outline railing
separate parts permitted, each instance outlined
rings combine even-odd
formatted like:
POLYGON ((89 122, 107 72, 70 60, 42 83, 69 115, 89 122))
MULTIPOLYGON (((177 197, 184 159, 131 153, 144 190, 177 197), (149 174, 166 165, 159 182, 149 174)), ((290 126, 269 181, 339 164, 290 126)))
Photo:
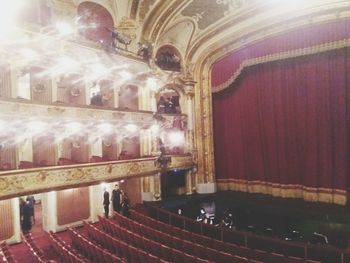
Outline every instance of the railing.
POLYGON ((154 175, 165 170, 180 169, 191 169, 194 165, 191 155, 185 155, 181 156, 171 156, 172 163, 165 167, 159 168, 155 163, 156 158, 148 158, 129 160, 125 160, 106 162, 79 164, 60 166, 45 167, 17 170, 13 170, 0 172, 0 200, 31 193, 36 193, 82 186, 91 185, 101 182, 115 181, 127 178, 154 175))
POLYGON ((236 244, 244 247, 278 253, 290 256, 301 257, 307 260, 318 260, 323 262, 338 263, 336 262, 343 263, 350 262, 350 250, 337 248, 329 245, 317 245, 292 241, 287 241, 276 238, 263 236, 243 231, 237 231, 219 226, 215 226, 196 221, 192 219, 181 216, 160 208, 146 203, 147 211, 151 217, 163 222, 183 229, 210 237, 219 240, 236 244))

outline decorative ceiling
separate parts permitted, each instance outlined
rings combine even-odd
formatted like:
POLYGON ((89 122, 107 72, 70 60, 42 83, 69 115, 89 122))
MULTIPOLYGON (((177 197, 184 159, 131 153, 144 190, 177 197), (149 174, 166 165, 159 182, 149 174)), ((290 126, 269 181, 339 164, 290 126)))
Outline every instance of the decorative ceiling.
MULTIPOLYGON (((137 52, 138 42, 146 42, 151 44, 155 52, 163 46, 172 46, 179 51, 185 65, 190 64, 213 63, 229 52, 260 39, 312 23, 322 23, 350 16, 350 0, 344 0, 256 0, 149 0, 89 0, 103 6, 111 13, 116 28, 123 29, 123 33, 129 34, 133 40, 129 49, 137 52)), ((46 0, 55 3, 67 3, 67 7, 73 2, 76 7, 86 0, 46 0)))

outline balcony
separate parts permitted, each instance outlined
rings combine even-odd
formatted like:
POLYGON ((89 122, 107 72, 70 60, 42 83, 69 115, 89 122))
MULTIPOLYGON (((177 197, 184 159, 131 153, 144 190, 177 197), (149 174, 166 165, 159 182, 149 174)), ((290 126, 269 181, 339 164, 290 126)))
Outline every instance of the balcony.
POLYGON ((129 178, 154 175, 165 170, 180 169, 188 169, 193 167, 194 163, 190 155, 178 156, 171 156, 171 163, 168 163, 167 167, 159 167, 155 162, 157 158, 148 158, 129 160, 72 165, 24 169, 0 172, 0 200, 6 199, 11 197, 33 193, 45 192, 55 190, 78 187, 82 186, 93 185, 102 182, 114 181, 129 178))

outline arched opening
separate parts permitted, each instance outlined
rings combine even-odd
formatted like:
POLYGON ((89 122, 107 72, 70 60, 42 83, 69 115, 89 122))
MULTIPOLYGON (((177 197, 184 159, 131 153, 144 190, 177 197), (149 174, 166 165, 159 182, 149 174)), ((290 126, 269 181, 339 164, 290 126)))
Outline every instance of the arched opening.
POLYGON ((171 71, 175 71, 180 72, 181 70, 181 55, 179 51, 174 47, 169 45, 165 45, 158 49, 156 56, 155 62, 161 69, 171 71))
POLYGON ((78 6, 79 26, 79 34, 88 39, 97 42, 103 43, 109 46, 112 42, 112 38, 110 32, 105 28, 113 28, 114 26, 113 18, 106 8, 96 3, 90 2, 83 2, 78 6))
POLYGON ((178 92, 174 88, 170 87, 166 87, 162 89, 161 89, 156 96, 157 104, 157 111, 158 113, 179 114, 181 113, 180 100, 180 96, 178 92))
POLYGON ((119 108, 123 109, 138 110, 138 87, 135 85, 126 85, 122 87, 121 86, 119 93, 119 108))

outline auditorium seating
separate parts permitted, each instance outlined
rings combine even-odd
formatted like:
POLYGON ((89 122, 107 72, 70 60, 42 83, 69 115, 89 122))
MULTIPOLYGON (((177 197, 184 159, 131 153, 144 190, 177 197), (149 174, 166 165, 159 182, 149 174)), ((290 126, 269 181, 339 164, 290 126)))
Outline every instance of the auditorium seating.
POLYGON ((72 246, 82 253, 82 254, 92 262, 107 263, 126 263, 125 259, 120 258, 115 255, 91 242, 80 234, 74 229, 70 228, 68 230, 70 234, 72 241, 72 246))
POLYGON ((26 169, 33 168, 36 166, 32 163, 34 162, 26 161, 20 161, 19 166, 18 164, 18 169, 26 169))
POLYGON ((70 165, 75 164, 77 163, 72 160, 65 158, 59 158, 58 163, 58 165, 70 165))
POLYGON ((7 163, 3 163, 0 168, 0 171, 12 170, 13 169, 11 164, 6 162, 7 163))
POLYGON ((166 232, 157 231, 151 228, 141 224, 139 224, 117 213, 115 216, 119 225, 108 220, 101 218, 101 224, 107 231, 126 239, 128 237, 124 237, 125 233, 131 233, 135 238, 135 244, 141 243, 137 240, 137 236, 143 240, 146 240, 145 246, 149 246, 148 250, 153 251, 153 253, 160 251, 158 255, 163 258, 167 257, 167 259, 175 261, 182 257, 182 261, 186 261, 188 259, 188 255, 203 259, 212 262, 218 262, 219 257, 221 262, 262 262, 260 261, 252 260, 228 253, 225 253, 220 250, 201 245, 191 241, 178 238, 174 239, 166 232), (172 257, 169 257, 169 249, 172 250, 172 257), (180 256, 175 252, 179 251, 183 254, 180 256))
MULTIPOLYGON (((84 223, 87 230, 89 238, 93 240, 109 251, 114 253, 120 257, 125 258, 126 262, 141 263, 164 262, 163 263, 170 261, 162 260, 157 256, 147 252, 142 249, 132 245, 125 242, 123 237, 114 237, 102 231, 91 224, 84 223)), ((101 223, 104 220, 100 217, 101 223)), ((142 246, 142 241, 140 241, 140 245, 142 246)))
POLYGON ((104 162, 103 158, 99 156, 91 156, 90 159, 91 164, 92 163, 99 162, 104 162))
POLYGON ((89 260, 80 254, 68 245, 57 236, 57 235, 50 231, 49 235, 51 242, 52 247, 53 249, 59 257, 60 258, 62 258, 64 262, 76 263, 80 263, 89 262, 89 260))
POLYGON ((13 256, 10 251, 9 252, 8 246, 6 242, 4 242, 0 244, 0 258, 1 262, 12 263, 17 263, 17 262, 13 257, 13 256))
MULTIPOLYGON (((142 222, 145 225, 153 228, 157 230, 161 233, 172 233, 170 234, 179 239, 187 240, 198 243, 211 248, 217 249, 243 257, 246 257, 255 260, 261 260, 264 262, 269 262, 273 263, 276 262, 280 263, 285 262, 295 262, 291 258, 286 256, 279 253, 273 252, 269 253, 265 251, 249 248, 244 246, 231 243, 225 242, 219 240, 195 233, 190 232, 167 224, 147 216, 143 213, 134 210, 130 210, 130 217, 140 223, 142 222)), ((138 207, 138 210, 145 212, 145 209, 138 207)), ((294 257, 294 259, 303 260, 301 257, 294 257)), ((199 225, 204 225, 198 222, 194 222, 199 225)))
POLYGON ((36 243, 31 234, 29 233, 27 233, 23 235, 23 239, 26 244, 27 245, 36 261, 40 263, 44 263, 44 262, 48 261, 45 257, 43 252, 36 243))

